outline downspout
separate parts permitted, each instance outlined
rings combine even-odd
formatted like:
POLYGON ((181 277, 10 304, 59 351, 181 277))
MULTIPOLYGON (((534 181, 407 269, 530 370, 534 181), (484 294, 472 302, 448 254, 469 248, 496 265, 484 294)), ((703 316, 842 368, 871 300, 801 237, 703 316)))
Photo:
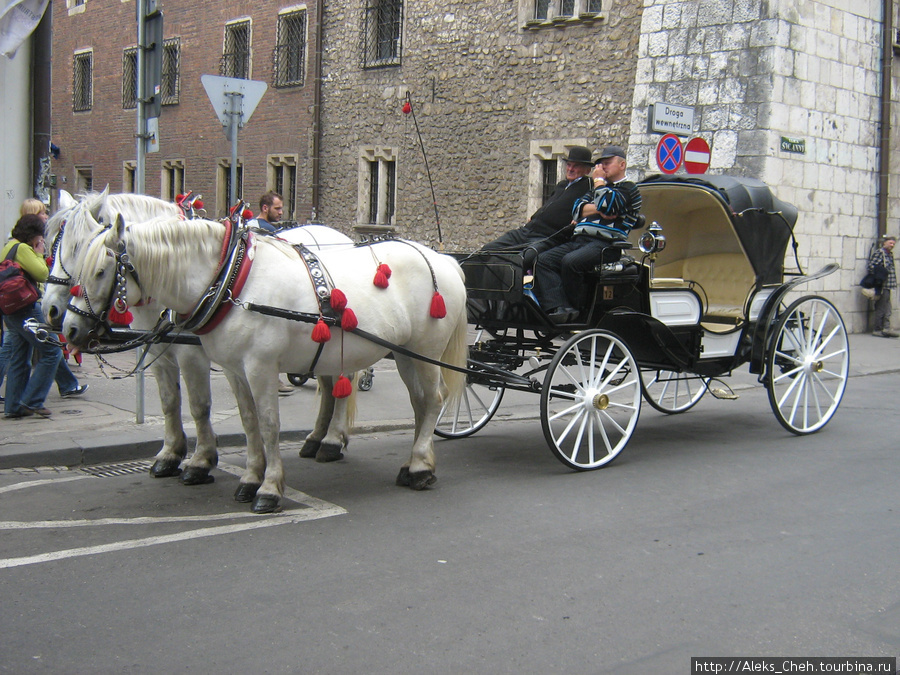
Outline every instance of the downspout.
POLYGON ((320 156, 322 136, 322 115, 321 111, 322 97, 323 63, 323 42, 324 0, 317 0, 316 7, 316 19, 315 40, 316 44, 314 70, 313 113, 312 126, 311 189, 311 211, 310 218, 311 222, 319 222, 320 200, 320 181, 321 165, 320 156))
POLYGON ((38 198, 49 206, 49 191, 51 123, 51 67, 52 45, 52 12, 53 8, 51 3, 46 9, 42 18, 32 34, 31 83, 32 123, 32 150, 31 154, 32 168, 31 174, 32 182, 31 186, 32 196, 38 198))
POLYGON ((892 81, 893 41, 894 34, 893 21, 893 0, 882 0, 883 20, 882 68, 881 77, 880 112, 879 165, 879 181, 877 199, 877 233, 879 238, 886 234, 889 211, 890 166, 891 107, 892 81))

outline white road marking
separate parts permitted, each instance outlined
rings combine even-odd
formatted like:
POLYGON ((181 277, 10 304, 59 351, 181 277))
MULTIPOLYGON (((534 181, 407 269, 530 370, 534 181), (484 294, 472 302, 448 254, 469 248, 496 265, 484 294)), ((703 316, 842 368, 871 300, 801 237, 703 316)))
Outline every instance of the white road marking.
MULTIPOLYGON (((88 519, 51 521, 0 521, 0 530, 55 529, 78 527, 137 525, 200 522, 220 520, 254 519, 248 522, 196 529, 174 534, 119 541, 108 544, 75 548, 28 556, 0 559, 0 569, 36 564, 65 559, 133 549, 199 538, 302 522, 345 514, 346 510, 334 504, 314 498, 294 489, 286 488, 284 498, 306 507, 263 516, 247 512, 210 514, 205 516, 183 516, 88 519)), ((0 489, 0 493, 93 477, 89 475, 79 475, 29 481, 0 489)), ((217 467, 227 473, 240 476, 243 470, 233 465, 221 463, 217 467)))

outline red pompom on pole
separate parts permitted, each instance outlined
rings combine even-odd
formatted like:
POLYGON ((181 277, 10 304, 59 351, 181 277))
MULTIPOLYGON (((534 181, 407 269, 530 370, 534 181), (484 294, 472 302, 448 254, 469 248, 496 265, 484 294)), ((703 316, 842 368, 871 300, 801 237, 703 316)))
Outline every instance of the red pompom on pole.
POLYGON ((331 307, 336 311, 341 312, 347 307, 347 299, 345 294, 341 290, 334 288, 331 293, 330 300, 331 307))
POLYGON ((345 375, 341 375, 336 382, 333 388, 332 394, 334 398, 338 399, 347 398, 352 392, 352 383, 345 375))
POLYGON ((443 298, 439 292, 435 291, 432 298, 430 312, 432 318, 440 319, 445 318, 447 313, 445 303, 443 298))
POLYGON ((341 323, 341 329, 347 332, 351 332, 358 327, 358 321, 356 316, 352 309, 347 308, 342 312, 341 323))
POLYGON ((203 209, 204 207, 204 203, 199 199, 195 199, 192 205, 195 209, 203 209))
POLYGON ((249 209, 245 209, 241 214, 242 219, 246 220, 250 220, 254 218, 253 212, 249 209))
POLYGON ((403 114, 409 114, 412 112, 412 108, 410 100, 406 100, 402 106, 402 110, 403 114))
POLYGON ((328 342, 331 338, 331 333, 327 324, 320 317, 312 332, 312 340, 317 343, 323 343, 328 342))

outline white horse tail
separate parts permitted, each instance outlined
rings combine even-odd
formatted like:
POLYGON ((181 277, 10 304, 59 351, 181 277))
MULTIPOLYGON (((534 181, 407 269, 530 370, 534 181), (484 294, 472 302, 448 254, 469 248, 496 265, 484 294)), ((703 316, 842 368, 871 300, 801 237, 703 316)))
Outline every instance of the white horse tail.
MULTIPOLYGON (((454 331, 440 359, 445 363, 466 370, 468 358, 468 325, 466 311, 462 311, 459 315, 454 331)), ((441 367, 442 377, 446 388, 445 397, 445 404, 455 405, 464 391, 467 373, 441 367)))

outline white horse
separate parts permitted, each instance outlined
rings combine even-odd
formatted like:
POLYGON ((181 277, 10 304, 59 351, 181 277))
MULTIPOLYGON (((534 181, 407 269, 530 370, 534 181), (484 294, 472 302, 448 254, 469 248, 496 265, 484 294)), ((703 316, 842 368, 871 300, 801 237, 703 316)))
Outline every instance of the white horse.
POLYGON ((101 324, 101 317, 118 298, 133 306, 147 296, 187 317, 213 317, 216 327, 200 337, 209 356, 224 367, 240 407, 248 448, 247 466, 234 498, 253 502, 253 512, 275 511, 283 494, 283 464, 279 452, 278 372, 313 372, 334 377, 370 366, 393 350, 400 374, 409 391, 415 415, 415 434, 410 460, 403 465, 396 482, 420 490, 434 482, 433 430, 444 401, 460 394, 466 378, 466 290, 461 269, 453 259, 410 242, 390 241, 320 253, 318 261, 304 262, 294 249, 276 239, 249 235, 245 249, 231 244, 225 224, 204 220, 179 221, 165 218, 125 226, 122 220, 88 246, 80 279, 82 295, 69 301, 78 312, 67 312, 63 332, 71 343, 85 346, 101 324), (315 324, 285 318, 279 312, 289 311, 313 322, 326 311, 329 298, 345 329, 335 326, 326 340, 325 321, 315 324), (241 281, 229 285, 226 302, 206 308, 217 278, 241 281), (225 259, 253 261, 232 267, 225 259), (376 340, 359 336, 364 330, 376 340))
MULTIPOLYGON (((155 477, 180 476, 184 485, 206 484, 211 469, 218 464, 217 444, 211 421, 210 360, 200 346, 156 344, 149 348, 151 367, 157 382, 164 420, 164 440, 149 473, 155 477), (187 438, 183 425, 180 380, 183 376, 191 414, 197 431, 196 447, 190 459, 181 466, 187 455, 187 438)), ((74 278, 80 268, 80 259, 89 242, 120 214, 133 220, 142 220, 161 215, 176 217, 183 212, 176 205, 156 198, 132 194, 109 194, 105 191, 82 196, 80 201, 61 199, 61 208, 47 223, 47 238, 51 243, 52 267, 42 303, 45 321, 58 329, 64 316, 74 278)), ((339 459, 347 437, 329 438, 328 431, 334 409, 330 385, 324 391, 319 417, 301 452, 301 456, 316 457, 321 461, 339 459)), ((286 239, 315 247, 330 247, 352 245, 352 240, 338 231, 322 226, 303 226, 283 231, 286 239)), ((133 317, 132 328, 150 331, 156 324, 163 309, 157 302, 151 302, 130 308, 133 317)))

